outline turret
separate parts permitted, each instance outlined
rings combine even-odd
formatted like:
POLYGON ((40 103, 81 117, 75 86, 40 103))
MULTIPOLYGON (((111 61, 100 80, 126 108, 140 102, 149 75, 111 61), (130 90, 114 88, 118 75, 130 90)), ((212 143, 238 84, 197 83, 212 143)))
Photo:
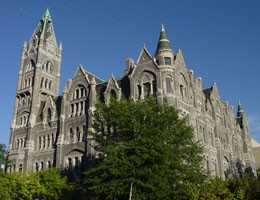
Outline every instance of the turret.
POLYGON ((243 108, 239 100, 238 105, 237 118, 239 118, 243 116, 244 116, 245 113, 243 108))
POLYGON ((155 55, 157 62, 160 66, 171 66, 173 65, 174 57, 174 52, 171 46, 170 42, 167 37, 166 34, 163 24, 162 23, 161 31, 158 43, 157 48, 155 55))

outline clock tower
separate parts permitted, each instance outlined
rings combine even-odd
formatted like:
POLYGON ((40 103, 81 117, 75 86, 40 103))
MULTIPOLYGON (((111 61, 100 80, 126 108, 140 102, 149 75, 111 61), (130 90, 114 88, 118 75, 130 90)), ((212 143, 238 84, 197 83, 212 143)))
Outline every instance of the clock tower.
POLYGON ((48 9, 47 9, 41 19, 37 27, 33 33, 28 45, 26 41, 23 46, 21 58, 20 70, 19 70, 17 87, 13 118, 11 126, 11 133, 9 151, 9 160, 13 163, 12 168, 7 170, 14 171, 23 170, 28 171, 31 167, 31 156, 34 149, 35 138, 36 136, 32 133, 37 120, 37 116, 40 111, 42 103, 47 99, 51 99, 58 96, 59 91, 60 73, 60 68, 62 47, 61 43, 58 48, 55 36, 51 17, 48 9))

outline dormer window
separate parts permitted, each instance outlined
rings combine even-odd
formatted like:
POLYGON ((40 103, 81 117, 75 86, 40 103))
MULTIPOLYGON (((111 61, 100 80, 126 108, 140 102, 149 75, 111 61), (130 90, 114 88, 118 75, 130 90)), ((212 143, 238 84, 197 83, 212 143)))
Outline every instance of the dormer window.
POLYGON ((166 57, 164 58, 165 64, 166 65, 171 65, 171 58, 170 57, 166 57))

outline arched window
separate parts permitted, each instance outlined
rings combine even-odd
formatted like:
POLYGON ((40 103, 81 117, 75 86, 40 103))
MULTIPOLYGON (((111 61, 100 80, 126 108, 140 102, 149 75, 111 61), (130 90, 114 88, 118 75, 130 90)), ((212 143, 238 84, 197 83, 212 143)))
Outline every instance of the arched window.
POLYGON ((44 84, 44 78, 42 76, 41 81, 40 87, 43 88, 44 84))
POLYGON ((173 87, 172 82, 173 84, 172 78, 169 74, 167 77, 166 75, 165 81, 165 85, 166 93, 173 93, 173 87))
POLYGON ((182 100, 187 100, 188 95, 187 94, 187 83, 185 78, 183 74, 180 74, 179 81, 178 80, 179 86, 179 93, 181 97, 182 100))
POLYGON ((23 139, 21 137, 20 141, 20 145, 22 149, 23 147, 23 139))
POLYGON ((50 135, 48 133, 47 138, 47 148, 50 148, 51 144, 50 146, 50 135))
POLYGON ((53 148, 55 144, 55 137, 53 133, 52 134, 51 140, 52 138, 51 144, 53 148))
POLYGON ((22 171, 22 164, 20 164, 19 167, 19 171, 22 171))
POLYGON ((49 124, 50 124, 52 116, 52 112, 50 108, 48 108, 47 121, 49 124))
POLYGON ((42 67, 42 70, 50 74, 53 74, 54 70, 54 67, 51 61, 50 62, 49 60, 45 62, 42 67))
POLYGON ((33 61, 34 60, 30 60, 27 65, 25 69, 25 72, 28 72, 34 70, 35 65, 33 61))
POLYGON ((117 96, 115 90, 111 89, 110 96, 115 99, 117 99, 117 96))
POLYGON ((44 134, 43 139, 43 149, 45 149, 46 145, 46 140, 44 139, 46 139, 44 134))
POLYGON ((79 127, 76 127, 77 141, 79 142, 81 139, 81 135, 79 127))
POLYGON ((74 129, 70 128, 70 143, 73 143, 74 141, 74 135, 73 130, 74 129))
POLYGON ((47 89, 51 90, 52 88, 52 81, 50 80, 49 84, 49 88, 47 89))
POLYGON ((85 87, 85 86, 79 84, 79 86, 78 84, 76 88, 75 88, 73 93, 72 94, 71 100, 72 98, 72 100, 77 99, 79 99, 85 97, 87 95, 87 91, 85 87))
POLYGON ((18 150, 19 146, 19 139, 17 139, 16 145, 17 143, 16 147, 18 150))
POLYGON ((39 164, 37 163, 35 163, 35 171, 38 172, 39 170, 39 164))
POLYGON ((48 161, 47 163, 47 167, 50 169, 52 167, 51 162, 52 161, 48 161))
POLYGON ((154 74, 150 72, 144 72, 141 79, 142 80, 138 80, 137 85, 137 90, 138 98, 141 99, 145 98, 151 95, 156 95, 156 78, 154 74))
POLYGON ((44 168, 44 164, 45 163, 41 162, 41 170, 45 169, 44 168))
POLYGON ((85 141, 85 138, 87 138, 87 132, 86 125, 83 125, 83 132, 82 141, 85 141))
POLYGON ((44 87, 47 89, 48 83, 48 78, 47 80, 46 78, 44 87))
POLYGON ((40 135, 39 138, 39 151, 42 147, 42 140, 40 135))

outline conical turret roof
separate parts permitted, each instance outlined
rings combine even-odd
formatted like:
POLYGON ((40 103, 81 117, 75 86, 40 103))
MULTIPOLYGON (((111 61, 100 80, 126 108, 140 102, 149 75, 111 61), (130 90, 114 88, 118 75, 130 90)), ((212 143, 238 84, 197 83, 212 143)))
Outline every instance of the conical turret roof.
POLYGON ((244 115, 244 110, 239 100, 238 105, 237 117, 242 117, 243 113, 244 115))
POLYGON ((167 37, 166 34, 163 24, 162 23, 161 31, 158 43, 156 52, 163 50, 171 50, 172 52, 172 48, 170 42, 167 37))

